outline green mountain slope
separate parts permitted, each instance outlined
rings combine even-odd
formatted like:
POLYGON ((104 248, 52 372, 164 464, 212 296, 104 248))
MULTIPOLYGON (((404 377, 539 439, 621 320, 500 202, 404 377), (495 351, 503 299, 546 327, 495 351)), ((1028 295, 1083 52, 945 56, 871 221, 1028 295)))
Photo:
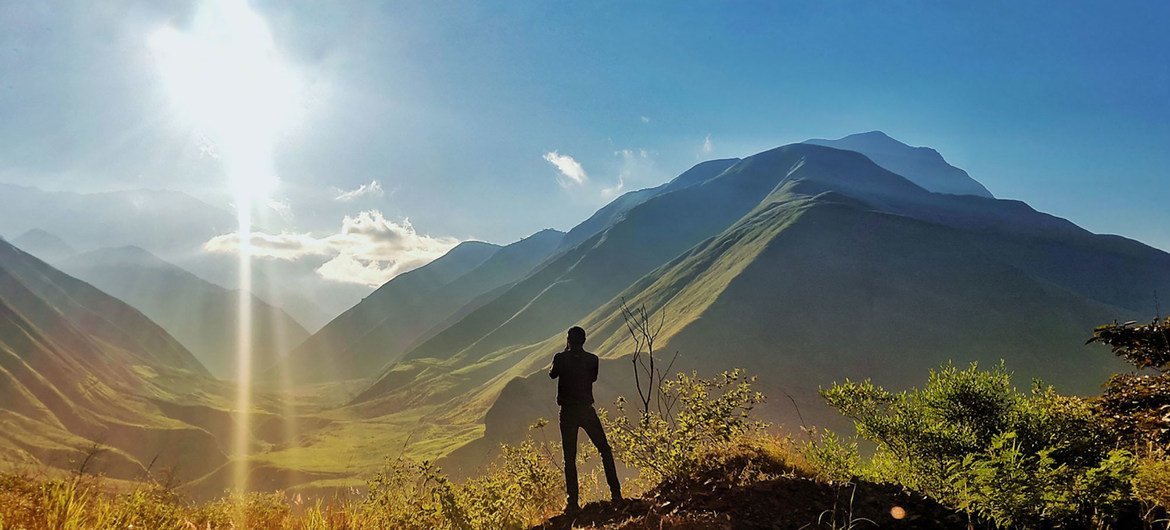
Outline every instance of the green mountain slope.
MULTIPOLYGON (((1128 240, 1092 234, 1064 220, 1040 213, 1017 201, 932 193, 852 152, 798 143, 745 158, 714 178, 649 199, 626 212, 614 225, 557 257, 412 350, 349 406, 358 415, 373 416, 429 410, 428 423, 485 425, 488 441, 518 434, 537 416, 549 417, 552 386, 541 372, 552 354, 563 346, 562 330, 577 322, 591 331, 590 347, 607 358, 617 359, 631 352, 617 306, 622 297, 667 313, 664 348, 681 353, 678 367, 711 370, 741 365, 755 371, 773 398, 768 415, 794 425, 793 409, 783 394, 792 394, 811 422, 829 421, 814 393, 817 386, 841 377, 870 375, 893 387, 940 361, 1005 360, 1023 374, 1042 376, 1073 391, 1090 392, 1112 366, 1107 358, 1089 354, 1082 346, 1085 332, 1098 322, 1138 315, 1155 288, 1170 288, 1170 255, 1128 240), (1099 274, 1104 265, 1125 271, 1125 275, 1099 274)), ((602 369, 609 375, 598 394, 630 393, 629 364, 617 360, 602 369)))
MULTIPOLYGON (((784 191, 731 228, 633 284, 622 296, 667 318, 659 341, 664 358, 679 354, 674 368, 710 373, 738 366, 760 376, 759 387, 772 398, 760 411, 767 419, 794 428, 802 423, 840 427, 840 416, 822 404, 816 389, 847 378, 871 378, 892 388, 913 384, 914 376, 948 361, 994 363, 1003 358, 1024 378, 1041 378, 1070 392, 1091 393, 1120 363, 1082 345, 1087 332, 1098 322, 1134 317, 1133 312, 1095 302, 1029 274, 984 252, 983 243, 967 232, 873 210, 860 202, 834 194, 799 195, 800 183, 789 183, 784 191)), ((485 416, 485 437, 451 454, 448 467, 474 467, 500 443, 517 441, 537 418, 555 418, 554 388, 542 371, 563 340, 558 334, 513 356, 496 360, 497 376, 479 383, 482 393, 499 392, 485 416)), ((588 346, 607 359, 596 394, 603 405, 634 390, 627 354, 632 350, 616 298, 580 322, 593 333, 588 346)))
POLYGON ((408 353, 407 358, 466 356, 476 358, 508 346, 531 343, 583 317, 643 275, 705 239, 715 235, 746 214, 784 178, 838 178, 833 185, 857 191, 892 195, 922 193, 920 188, 873 165, 867 158, 855 153, 802 144, 794 144, 746 158, 712 178, 653 198, 627 212, 617 224, 561 255, 523 281, 408 353), (784 172, 776 173, 776 167, 784 167, 784 172))
POLYGON ((204 406, 225 392, 186 349, 138 311, 87 284, 66 275, 5 242, 0 242, 0 425, 0 447, 6 458, 2 464, 19 468, 31 465, 50 471, 76 469, 88 454, 95 456, 90 469, 119 479, 140 480, 152 472, 182 469, 181 475, 191 479, 227 462, 216 435, 169 416, 158 406, 161 400, 183 399, 190 407, 204 406))
POLYGON ((436 291, 482 264, 499 250, 500 246, 472 240, 458 245, 442 257, 424 266, 398 276, 383 285, 352 308, 339 316, 290 352, 287 358, 288 377, 295 382, 319 382, 368 377, 392 359, 416 338, 448 315, 427 315, 415 309, 429 300, 436 291), (354 348, 365 335, 378 328, 378 342, 366 347, 354 348))
MULTIPOLYGON (((61 270, 90 283, 138 309, 165 329, 191 351, 214 376, 233 380, 237 367, 238 293, 208 282, 137 247, 122 247, 92 251, 59 263, 61 270)), ((308 337, 308 332, 289 315, 251 295, 252 350, 255 369, 267 368, 279 361, 285 353, 308 337)))

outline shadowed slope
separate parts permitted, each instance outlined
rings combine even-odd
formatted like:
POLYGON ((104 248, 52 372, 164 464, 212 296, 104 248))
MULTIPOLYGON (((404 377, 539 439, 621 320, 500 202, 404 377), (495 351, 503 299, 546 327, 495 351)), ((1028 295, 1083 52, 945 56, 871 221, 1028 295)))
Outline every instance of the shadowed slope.
MULTIPOLYGON (((799 193, 804 183, 792 181, 739 223, 637 282, 620 296, 666 317, 660 351, 665 358, 679 354, 675 369, 714 372, 738 366, 760 376, 759 387, 773 398, 760 409, 765 418, 793 428, 803 420, 815 425, 843 426, 840 417, 820 401, 816 389, 847 378, 867 378, 895 388, 913 384, 917 375, 948 361, 993 363, 1004 358, 1022 377, 1039 377, 1072 392, 1089 393, 1120 364, 1083 346, 1085 332, 1098 322, 1131 317, 1133 313, 1086 299, 985 254, 978 241, 967 232, 875 211, 855 200, 830 193, 813 197, 799 193), (797 400, 802 418, 784 396, 797 400)), ((486 415, 485 438, 452 453, 447 467, 473 468, 501 442, 517 442, 538 417, 555 417, 554 388, 541 372, 561 338, 554 335, 521 355, 497 362, 505 374, 484 385, 501 391, 486 415), (511 376, 533 374, 508 382, 511 376)), ((596 395, 603 405, 633 390, 627 354, 632 348, 615 298, 581 323, 592 332, 589 347, 607 359, 596 395)))
POLYGON ((879 130, 865 133, 854 134, 836 140, 818 139, 808 139, 805 143, 830 147, 862 153, 880 166, 900 175, 932 192, 962 195, 970 195, 992 198, 992 194, 980 183, 971 177, 963 170, 951 165, 936 151, 928 147, 912 147, 892 138, 879 130))
POLYGON ((562 249, 570 249, 620 221, 629 210, 659 195, 700 183, 716 176, 739 161, 739 159, 722 159, 701 162, 670 181, 655 187, 624 193, 570 230, 565 236, 561 245, 562 249))

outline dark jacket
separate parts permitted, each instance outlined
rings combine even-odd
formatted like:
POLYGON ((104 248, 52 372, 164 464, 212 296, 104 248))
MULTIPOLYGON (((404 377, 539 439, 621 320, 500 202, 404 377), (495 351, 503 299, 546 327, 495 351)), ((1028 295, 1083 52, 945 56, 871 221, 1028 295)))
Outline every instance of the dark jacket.
POLYGON ((554 357, 549 375, 551 378, 558 379, 558 388, 557 403, 561 406, 584 405, 592 405, 594 401, 592 391, 592 385, 598 378, 598 356, 583 350, 569 350, 557 353, 554 357))

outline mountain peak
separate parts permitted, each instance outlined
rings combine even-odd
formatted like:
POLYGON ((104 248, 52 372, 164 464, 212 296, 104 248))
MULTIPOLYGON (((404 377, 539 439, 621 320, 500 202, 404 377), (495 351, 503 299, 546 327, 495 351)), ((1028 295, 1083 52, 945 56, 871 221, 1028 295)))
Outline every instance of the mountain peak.
POLYGON ((864 155, 883 168, 898 174, 932 192, 959 195, 974 195, 989 198, 994 197, 983 185, 971 177, 963 170, 950 164, 934 149, 927 147, 914 147, 898 140, 879 130, 853 134, 835 140, 819 139, 809 139, 805 143, 858 152, 864 155))
POLYGON ((41 228, 34 228, 25 232, 11 241, 13 245, 43 260, 50 262, 60 260, 74 255, 78 252, 71 246, 59 237, 41 228))

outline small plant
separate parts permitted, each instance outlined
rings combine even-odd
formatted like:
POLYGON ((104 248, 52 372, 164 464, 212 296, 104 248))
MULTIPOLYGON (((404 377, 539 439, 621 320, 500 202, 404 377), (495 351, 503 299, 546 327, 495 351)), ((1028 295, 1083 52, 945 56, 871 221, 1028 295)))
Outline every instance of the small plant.
MULTIPOLYGON (((822 512, 818 517, 815 528, 826 528, 830 530, 856 530, 867 524, 877 527, 877 523, 870 519, 866 518, 855 517, 853 510, 857 484, 853 483, 845 483, 837 488, 838 497, 833 507, 822 512), (850 488, 849 501, 842 512, 837 505, 842 488, 850 488)), ((802 530, 811 526, 805 525, 802 530)))

